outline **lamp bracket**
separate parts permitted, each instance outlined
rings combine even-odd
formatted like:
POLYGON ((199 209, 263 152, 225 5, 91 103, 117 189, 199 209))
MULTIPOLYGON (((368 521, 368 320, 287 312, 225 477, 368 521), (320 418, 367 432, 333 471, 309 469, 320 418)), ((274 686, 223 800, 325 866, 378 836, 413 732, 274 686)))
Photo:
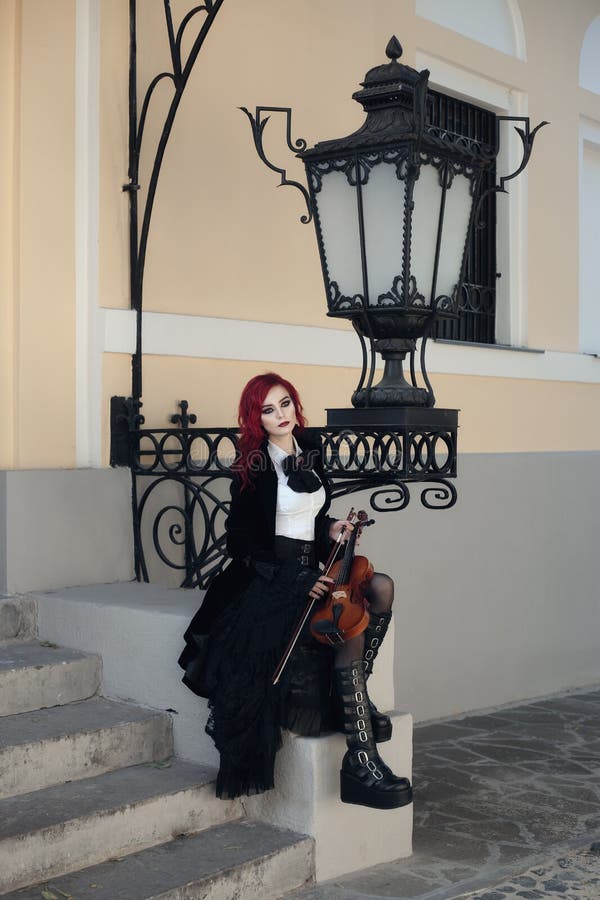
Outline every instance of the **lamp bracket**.
POLYGON ((505 190, 504 185, 507 181, 516 177, 524 170, 528 163, 530 158, 536 134, 541 128, 551 123, 545 120, 540 123, 531 131, 529 117, 496 116, 496 145, 499 146, 499 134, 500 122, 505 121, 515 122, 519 121, 524 123, 525 127, 521 128, 515 126, 515 130, 519 136, 523 145, 523 156, 520 165, 513 173, 501 177, 498 190, 504 192, 505 190))
POLYGON ((496 147, 499 147, 500 139, 500 123, 504 121, 511 122, 524 122, 524 128, 515 126, 515 130, 520 137, 523 147, 523 156, 517 169, 513 172, 500 178, 498 184, 482 193, 479 197, 475 214, 476 227, 480 230, 483 226, 479 221, 479 213, 483 203, 487 196, 493 193, 506 193, 505 183, 517 177, 526 167, 529 161, 537 132, 550 122, 545 120, 541 122, 534 128, 530 129, 530 117, 508 116, 497 116, 495 125, 496 133, 496 147))
POLYGON ((291 119, 292 109, 288 107, 272 107, 256 106, 254 117, 246 107, 238 107, 241 111, 245 113, 250 122, 255 146, 259 157, 267 167, 281 176, 280 184, 277 186, 291 186, 297 188, 303 195, 306 205, 308 214, 301 215, 300 220, 305 225, 312 221, 313 215, 310 198, 306 187, 297 181, 287 178, 286 169, 276 165, 267 158, 263 143, 263 136, 264 130, 271 116, 267 115, 263 117, 263 113, 284 113, 286 118, 286 142, 289 149, 292 153, 304 151, 308 145, 302 137, 294 141, 291 134, 291 119))

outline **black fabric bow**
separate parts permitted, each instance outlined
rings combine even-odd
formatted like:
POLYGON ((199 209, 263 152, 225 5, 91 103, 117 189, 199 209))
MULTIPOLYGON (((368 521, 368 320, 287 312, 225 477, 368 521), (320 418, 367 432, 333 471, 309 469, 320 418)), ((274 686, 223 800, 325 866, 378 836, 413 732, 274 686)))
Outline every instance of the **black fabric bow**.
POLYGON ((288 477, 288 486, 294 491, 299 493, 303 492, 310 493, 316 492, 322 485, 318 477, 309 467, 303 456, 288 455, 282 462, 283 473, 288 477))

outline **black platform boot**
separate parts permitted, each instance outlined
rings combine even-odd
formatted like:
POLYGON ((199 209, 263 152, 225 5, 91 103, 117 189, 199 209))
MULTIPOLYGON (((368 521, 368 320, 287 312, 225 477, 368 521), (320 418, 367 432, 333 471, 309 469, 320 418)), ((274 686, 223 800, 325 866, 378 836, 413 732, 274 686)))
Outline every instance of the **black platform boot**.
MULTIPOLYGON (((370 621, 364 633, 365 639, 363 661, 366 680, 372 672, 373 664, 389 626, 392 616, 391 612, 377 613, 369 612, 370 621)), ((392 735, 392 724, 389 716, 378 711, 374 703, 369 698, 369 704, 371 715, 372 725, 375 741, 379 743, 390 740, 392 735)))
POLYGON ((342 802, 383 809, 402 807, 412 802, 412 788, 409 779, 397 777, 382 760, 378 753, 372 730, 363 664, 363 660, 355 660, 347 667, 334 669, 334 685, 343 709, 343 718, 348 750, 344 756, 340 773, 340 793, 342 802))

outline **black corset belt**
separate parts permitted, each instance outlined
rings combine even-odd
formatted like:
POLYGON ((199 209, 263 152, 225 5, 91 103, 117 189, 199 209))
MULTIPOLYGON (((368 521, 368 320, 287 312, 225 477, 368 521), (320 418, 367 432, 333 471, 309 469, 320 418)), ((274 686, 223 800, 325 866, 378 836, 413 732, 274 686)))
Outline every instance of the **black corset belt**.
POLYGON ((302 565, 316 569, 315 545, 313 541, 304 541, 276 535, 274 546, 276 557, 280 560, 295 559, 302 565))

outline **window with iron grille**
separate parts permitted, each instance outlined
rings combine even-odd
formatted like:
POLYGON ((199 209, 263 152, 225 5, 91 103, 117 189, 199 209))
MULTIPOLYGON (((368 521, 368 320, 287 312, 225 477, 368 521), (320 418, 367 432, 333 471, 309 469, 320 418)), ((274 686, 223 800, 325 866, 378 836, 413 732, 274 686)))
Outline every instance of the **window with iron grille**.
MULTIPOLYGON (((479 218, 479 227, 474 229, 470 239, 466 267, 466 274, 462 295, 459 299, 459 315, 457 319, 439 320, 434 327, 433 336, 438 338, 480 343, 495 344, 496 277, 496 194, 491 192, 483 202, 479 218)), ((429 123, 455 134, 494 144, 495 140, 496 118, 494 112, 430 89, 427 108, 427 119, 429 123)), ((481 190, 485 191, 496 183, 496 166, 494 165, 484 179, 481 190)))

